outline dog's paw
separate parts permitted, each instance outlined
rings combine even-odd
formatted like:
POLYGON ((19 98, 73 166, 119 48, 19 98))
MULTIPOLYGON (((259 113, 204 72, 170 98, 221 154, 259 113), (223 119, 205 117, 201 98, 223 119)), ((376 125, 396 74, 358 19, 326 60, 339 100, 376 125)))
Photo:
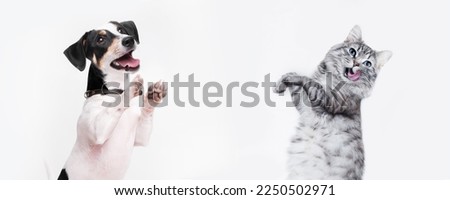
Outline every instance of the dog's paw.
POLYGON ((143 78, 138 74, 130 83, 129 87, 129 91, 130 99, 140 95, 142 95, 143 82, 143 78))
POLYGON ((167 94, 167 88, 166 84, 165 84, 160 81, 158 82, 150 85, 148 89, 147 96, 147 97, 149 101, 152 105, 156 105, 162 102, 162 100, 167 94))
POLYGON ((286 90, 291 81, 291 78, 295 76, 298 76, 298 74, 294 72, 289 73, 285 74, 284 74, 279 80, 276 84, 273 90, 275 93, 284 93, 286 90))

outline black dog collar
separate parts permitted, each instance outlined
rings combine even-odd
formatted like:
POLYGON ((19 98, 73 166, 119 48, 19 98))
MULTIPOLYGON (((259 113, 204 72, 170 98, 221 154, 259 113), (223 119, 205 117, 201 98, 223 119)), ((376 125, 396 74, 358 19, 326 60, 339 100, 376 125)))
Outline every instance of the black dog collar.
POLYGON ((99 94, 103 95, 112 94, 121 94, 125 91, 121 89, 112 89, 110 90, 106 88, 102 88, 102 89, 89 90, 85 92, 84 96, 86 97, 84 98, 88 98, 94 95, 99 94))

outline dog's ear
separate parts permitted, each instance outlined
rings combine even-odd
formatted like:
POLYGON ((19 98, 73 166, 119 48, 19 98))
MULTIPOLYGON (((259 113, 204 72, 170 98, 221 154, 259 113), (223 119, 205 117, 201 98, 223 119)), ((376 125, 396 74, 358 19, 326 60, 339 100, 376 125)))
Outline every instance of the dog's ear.
POLYGON ((133 37, 134 37, 134 38, 138 44, 140 43, 139 38, 138 31, 136 26, 134 22, 132 21, 123 21, 125 22, 120 22, 120 23, 128 34, 133 37))
POLYGON ((86 56, 84 50, 84 44, 86 41, 87 36, 89 32, 86 32, 79 40, 67 48, 64 52, 64 54, 67 58, 75 67, 81 71, 83 71, 85 69, 86 63, 86 56))

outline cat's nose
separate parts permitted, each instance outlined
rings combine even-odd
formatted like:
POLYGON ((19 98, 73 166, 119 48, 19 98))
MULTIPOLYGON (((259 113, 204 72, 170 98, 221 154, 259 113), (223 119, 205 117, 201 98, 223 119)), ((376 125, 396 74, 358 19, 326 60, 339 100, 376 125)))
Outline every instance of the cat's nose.
POLYGON ((354 59, 353 64, 353 66, 359 66, 360 64, 356 61, 354 59))

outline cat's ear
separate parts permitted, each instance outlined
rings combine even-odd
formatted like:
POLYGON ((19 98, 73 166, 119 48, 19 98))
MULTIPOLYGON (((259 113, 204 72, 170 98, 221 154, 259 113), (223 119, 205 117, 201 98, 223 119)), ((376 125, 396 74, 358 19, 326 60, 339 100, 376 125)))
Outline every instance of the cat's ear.
POLYGON ((344 42, 355 42, 362 41, 362 33, 360 27, 357 25, 355 25, 352 29, 347 37, 344 42))
POLYGON ((388 50, 383 50, 385 51, 380 51, 376 52, 376 57, 377 63, 376 67, 379 68, 380 68, 389 61, 389 60, 392 56, 393 53, 392 52, 388 50))

